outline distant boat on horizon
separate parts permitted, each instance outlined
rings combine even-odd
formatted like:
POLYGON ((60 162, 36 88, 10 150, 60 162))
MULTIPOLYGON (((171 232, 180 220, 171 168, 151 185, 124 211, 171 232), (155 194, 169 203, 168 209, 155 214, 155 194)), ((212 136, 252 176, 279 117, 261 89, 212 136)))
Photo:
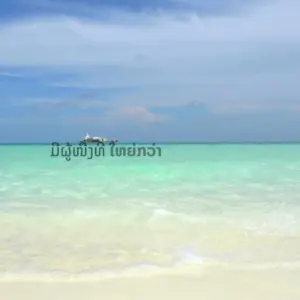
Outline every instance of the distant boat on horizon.
POLYGON ((80 142, 91 143, 98 143, 115 144, 119 141, 115 139, 113 139, 109 140, 109 139, 102 137, 92 137, 88 135, 90 134, 87 134, 83 140, 80 142))

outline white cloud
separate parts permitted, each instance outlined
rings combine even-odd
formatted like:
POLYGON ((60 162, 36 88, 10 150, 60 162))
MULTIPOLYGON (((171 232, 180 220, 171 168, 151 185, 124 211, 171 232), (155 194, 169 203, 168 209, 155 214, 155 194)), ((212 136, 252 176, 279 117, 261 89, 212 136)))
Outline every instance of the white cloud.
POLYGON ((300 2, 295 0, 278 0, 254 7, 243 15, 215 16, 200 18, 193 15, 183 21, 165 14, 150 16, 142 15, 127 23, 128 15, 124 15, 124 23, 114 22, 87 21, 65 17, 26 20, 6 25, 0 32, 0 66, 12 66, 77 68, 72 71, 77 75, 77 79, 51 83, 63 86, 97 88, 106 87, 135 86, 139 89, 134 93, 125 95, 114 101, 114 105, 126 107, 143 107, 147 109, 154 105, 181 105, 195 98, 217 106, 220 102, 235 103, 239 101, 256 102, 273 99, 300 99, 300 92, 298 88, 298 79, 300 75, 300 2))
POLYGON ((21 77, 17 74, 16 74, 8 72, 0 72, 0 77, 21 77))
POLYGON ((109 106, 109 102, 103 100, 99 101, 90 95, 80 95, 73 99, 57 99, 53 98, 47 99, 25 99, 21 102, 15 102, 13 106, 22 107, 28 107, 40 109, 49 111, 49 109, 66 109, 70 108, 87 109, 92 109, 90 108, 98 109, 105 108, 109 106))
MULTIPOLYGON (((102 113, 96 110, 93 115, 89 114, 84 114, 74 117, 57 117, 51 119, 54 124, 58 121, 63 122, 69 124, 101 124, 104 126, 116 125, 121 126, 125 124, 140 125, 144 124, 148 124, 163 123, 172 120, 167 116, 153 113, 146 109, 142 107, 126 107, 128 108, 116 109, 111 109, 102 113)), ((35 120, 40 121, 40 119, 32 118, 35 120)))
POLYGON ((5 65, 49 65, 62 65, 66 66, 81 65, 100 65, 128 63, 133 65, 137 62, 133 59, 138 55, 142 55, 148 59, 144 63, 149 66, 161 66, 171 66, 176 62, 182 64, 198 59, 204 63, 207 59, 214 60, 231 59, 238 55, 244 55, 246 51, 251 54, 251 50, 257 50, 257 46, 276 43, 280 42, 283 46, 291 43, 300 37, 300 5, 299 1, 286 0, 263 6, 259 6, 247 15, 224 17, 213 17, 202 19, 192 15, 188 21, 180 21, 165 15, 153 17, 151 24, 139 26, 139 17, 134 24, 117 24, 78 20, 73 18, 60 17, 45 19, 34 19, 17 22, 6 26, 0 31, 0 64, 5 65))
POLYGON ((142 123, 157 123, 164 122, 168 120, 168 117, 166 116, 155 114, 151 112, 145 108, 141 107, 130 107, 121 110, 117 112, 116 116, 119 116, 135 120, 142 123))

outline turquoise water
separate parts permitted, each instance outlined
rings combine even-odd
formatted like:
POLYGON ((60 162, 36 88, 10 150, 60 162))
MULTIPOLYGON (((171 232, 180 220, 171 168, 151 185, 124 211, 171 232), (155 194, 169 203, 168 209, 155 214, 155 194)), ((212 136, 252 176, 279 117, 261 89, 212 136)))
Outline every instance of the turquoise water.
POLYGON ((160 145, 163 154, 159 157, 111 157, 107 149, 107 155, 91 159, 73 157, 68 162, 62 157, 51 157, 51 146, 11 145, 0 146, 0 273, 17 275, 24 274, 59 274, 63 275, 116 273, 144 267, 172 270, 190 265, 202 266, 207 262, 219 265, 263 267, 279 264, 298 267, 300 260, 300 145, 237 145, 196 145, 182 145, 160 145))

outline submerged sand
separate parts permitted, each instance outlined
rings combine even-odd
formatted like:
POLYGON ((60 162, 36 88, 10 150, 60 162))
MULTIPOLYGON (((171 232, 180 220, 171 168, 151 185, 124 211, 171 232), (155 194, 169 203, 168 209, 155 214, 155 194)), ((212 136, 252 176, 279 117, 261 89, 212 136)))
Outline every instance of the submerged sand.
POLYGON ((10 300, 123 300, 195 300, 287 300, 300 300, 300 270, 286 270, 282 269, 262 270, 248 270, 244 271, 238 270, 233 271, 227 270, 212 269, 198 276, 194 275, 168 275, 139 278, 119 278, 100 280, 30 280, 26 280, 2 279, 0 283, 0 291, 1 299, 10 300))

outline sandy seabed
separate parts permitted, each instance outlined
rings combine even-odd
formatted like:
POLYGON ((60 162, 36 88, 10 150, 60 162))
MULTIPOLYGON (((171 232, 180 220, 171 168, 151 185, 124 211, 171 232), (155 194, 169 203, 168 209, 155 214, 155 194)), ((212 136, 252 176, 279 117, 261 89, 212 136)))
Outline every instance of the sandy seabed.
POLYGON ((228 271, 212 270, 199 276, 179 275, 156 276, 143 278, 121 278, 97 280, 40 280, 2 279, 0 282, 0 299, 7 300, 119 300, 158 300, 162 299, 179 300, 269 300, 300 300, 300 270, 293 270, 271 269, 273 270, 228 271))

